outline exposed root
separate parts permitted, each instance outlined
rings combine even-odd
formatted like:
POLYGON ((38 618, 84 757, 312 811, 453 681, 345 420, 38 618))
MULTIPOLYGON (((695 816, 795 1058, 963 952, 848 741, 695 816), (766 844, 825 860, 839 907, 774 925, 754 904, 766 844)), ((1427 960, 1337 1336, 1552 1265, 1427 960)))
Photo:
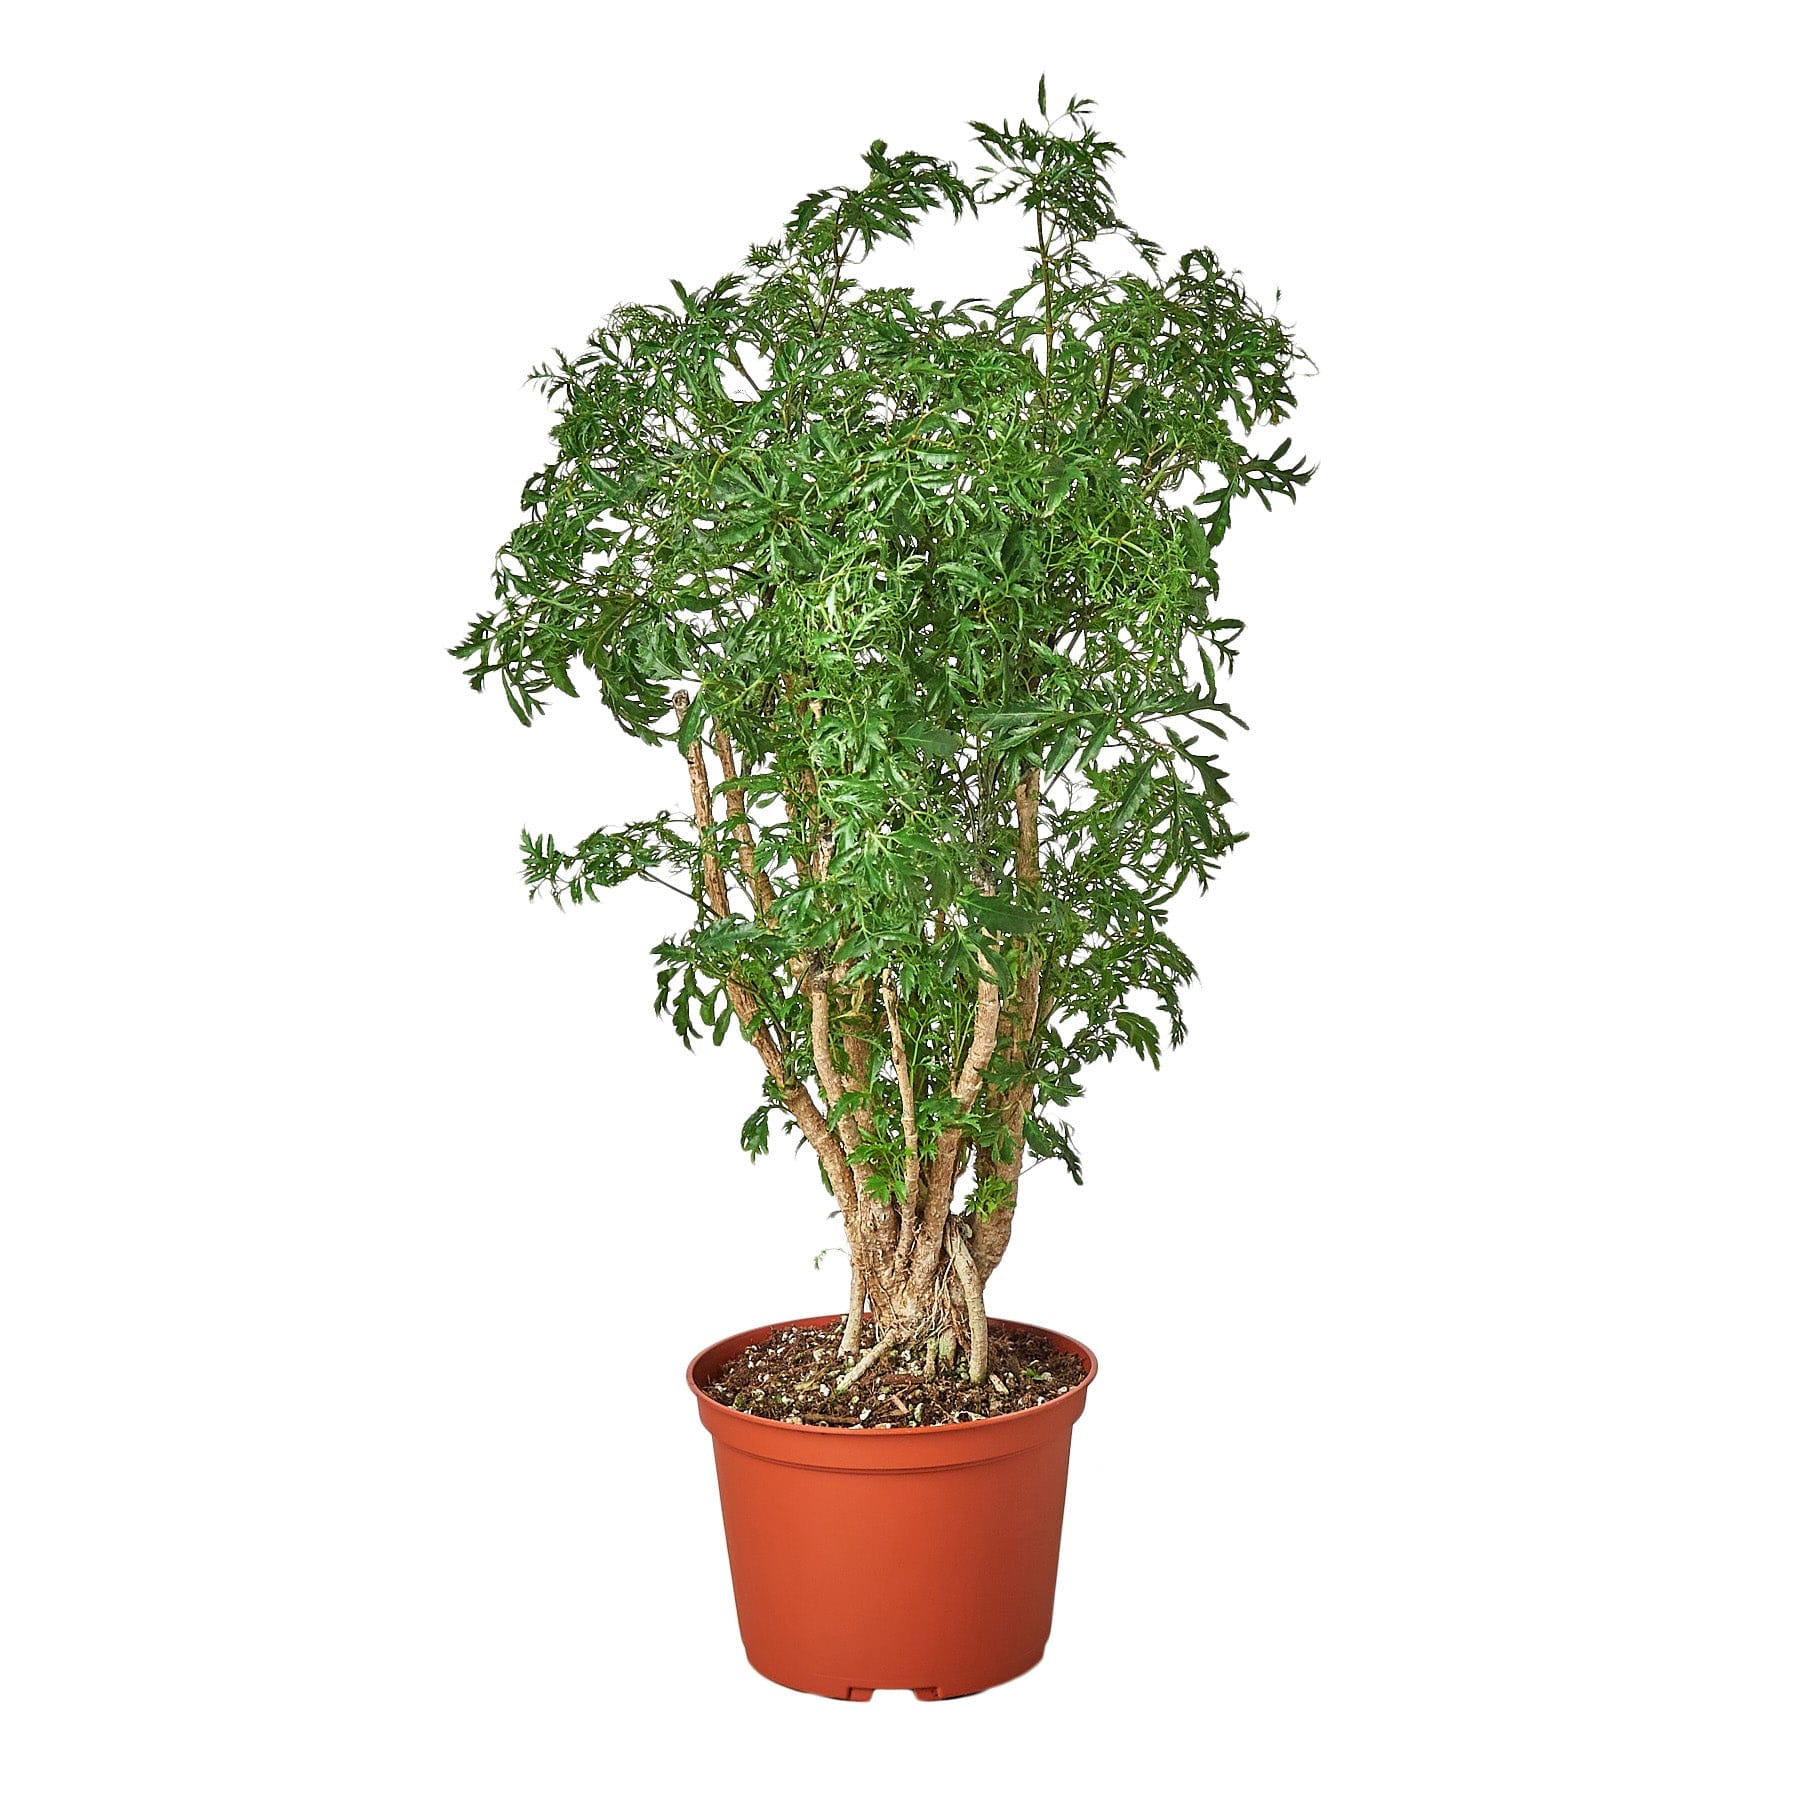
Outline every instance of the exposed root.
POLYGON ((918 1327, 891 1331, 863 1354, 856 1364, 838 1381, 836 1392, 840 1395, 845 1393, 894 1350, 918 1336, 918 1327))

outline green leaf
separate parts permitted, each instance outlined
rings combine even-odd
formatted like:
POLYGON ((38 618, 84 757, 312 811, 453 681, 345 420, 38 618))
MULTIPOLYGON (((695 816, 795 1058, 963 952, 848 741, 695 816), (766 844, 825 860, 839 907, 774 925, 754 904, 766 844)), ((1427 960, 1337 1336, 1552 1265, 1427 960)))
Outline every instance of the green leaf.
POLYGON ((1150 786, 1156 772, 1156 765, 1147 761, 1138 765, 1121 796, 1112 817, 1111 823, 1115 835, 1123 830, 1129 823, 1150 786))
POLYGON ((677 749, 684 754, 691 749, 706 723, 707 711, 703 701, 697 698, 689 704, 682 719, 675 740, 677 749))
POLYGON ((1070 725, 1060 734, 1043 764, 1043 773, 1046 780, 1052 779, 1062 772, 1073 757, 1082 740, 1082 727, 1080 723, 1070 725))
POLYGON ((999 896, 975 895, 965 899, 965 909, 974 921, 994 933, 1009 936, 1026 936, 1036 930, 1041 922, 1040 915, 1031 909, 999 896))
POLYGON ((928 756, 947 761, 957 756, 963 748, 963 740, 950 730, 928 725, 911 725, 900 733, 900 741, 928 756))

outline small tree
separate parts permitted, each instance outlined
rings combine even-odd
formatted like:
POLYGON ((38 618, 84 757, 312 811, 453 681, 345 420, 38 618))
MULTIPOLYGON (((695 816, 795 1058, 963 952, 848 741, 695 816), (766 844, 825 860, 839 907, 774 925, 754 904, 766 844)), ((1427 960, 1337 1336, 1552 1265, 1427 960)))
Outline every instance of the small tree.
POLYGON ((812 192, 741 270, 664 306, 621 307, 580 352, 534 373, 556 405, 555 458, 525 486, 525 518, 498 556, 495 603, 454 650, 478 690, 492 677, 525 725, 583 669, 621 727, 684 758, 690 807, 562 844, 525 834, 525 878, 562 904, 640 876, 692 895, 694 919, 659 947, 658 1002, 684 1040, 741 1034, 761 1062, 762 1099, 741 1130, 751 1157, 768 1149, 772 1117, 804 1134, 842 1215, 852 1272, 842 1351, 861 1368, 899 1341, 963 1347, 972 1380, 986 1375, 985 1285, 1007 1248, 1026 1153, 1081 1169, 1062 1116, 1087 1065, 1124 1047, 1151 1061, 1185 1034, 1180 992, 1195 970, 1166 930, 1168 901, 1239 841, 1211 741, 1234 719, 1218 688, 1242 626, 1219 612, 1216 554, 1238 500, 1293 495, 1311 472, 1281 444, 1254 450, 1250 435, 1291 411, 1295 344, 1205 249, 1169 258, 1118 218, 1107 173, 1118 148, 1095 135, 1083 100, 1053 120, 1039 85, 1037 122, 972 126, 988 159, 971 185, 946 161, 871 145, 863 183, 812 192), (907 287, 860 285, 854 273, 875 247, 945 207, 955 216, 1008 201, 1030 231, 1024 280, 997 301, 923 302, 907 287), (1094 259, 1104 244, 1132 259, 1130 272, 1106 273, 1094 259))

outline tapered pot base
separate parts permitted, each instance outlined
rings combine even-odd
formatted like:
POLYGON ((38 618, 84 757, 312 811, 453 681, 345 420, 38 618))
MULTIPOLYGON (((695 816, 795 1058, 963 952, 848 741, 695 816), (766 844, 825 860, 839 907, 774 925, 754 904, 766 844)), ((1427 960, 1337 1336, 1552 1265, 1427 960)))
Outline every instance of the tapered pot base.
MULTIPOLYGON (((795 1682, 770 1669, 761 1667, 747 1651, 747 1658, 752 1668, 769 1680, 802 1692, 819 1694, 824 1697, 854 1702, 868 1702, 879 1685, 851 1685, 842 1689, 832 1686, 814 1686, 795 1682)), ((910 1689, 917 1700, 931 1702, 963 1698, 1028 1672, 1042 1660, 1044 1650, 1041 1646, 1037 1653, 1019 1668, 973 1687, 945 1689, 938 1686, 918 1686, 910 1689)))

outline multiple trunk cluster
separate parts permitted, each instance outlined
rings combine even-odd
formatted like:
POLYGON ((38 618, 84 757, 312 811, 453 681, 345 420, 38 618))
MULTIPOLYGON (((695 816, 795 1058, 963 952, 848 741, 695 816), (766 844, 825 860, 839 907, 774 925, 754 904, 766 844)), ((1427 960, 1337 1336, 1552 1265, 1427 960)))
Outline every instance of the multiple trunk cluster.
MULTIPOLYGON (((909 1055, 904 1010, 892 970, 858 978, 827 946, 789 956, 786 973, 807 1024, 805 1044, 796 1044, 739 973, 724 977, 726 995, 778 1098, 816 1153, 843 1219, 852 1276, 841 1350, 852 1362, 846 1385, 901 1343, 922 1343, 929 1364, 965 1357, 972 1382, 987 1376, 986 1284, 1007 1249, 1022 1164, 1025 1120, 1034 1101, 1033 1052, 1045 1020, 1041 962, 1016 953, 1010 985, 1000 978, 1001 946, 994 942, 995 957, 973 984, 971 1019, 957 1064, 942 1072, 936 1131, 921 1130, 928 1081, 909 1055), (903 1174, 893 1195, 875 1192, 866 1147, 892 1113, 898 1114, 903 1174), (972 1171, 979 1204, 954 1209, 960 1179, 972 1171)), ((757 861, 755 828, 744 801, 731 736, 717 725, 711 743, 720 771, 716 787, 698 733, 686 749, 705 907, 720 920, 732 915, 727 861, 735 861, 737 884, 761 924, 774 925, 778 898, 769 874, 757 861)), ((1040 879, 1038 771, 1028 770, 1013 790, 1014 880, 1021 889, 1035 889, 1040 879)), ((822 884, 830 873, 831 833, 816 820, 816 789, 803 777, 801 794, 786 796, 791 824, 813 809, 803 879, 822 884)), ((675 695, 677 714, 685 718, 690 699, 675 695)))

